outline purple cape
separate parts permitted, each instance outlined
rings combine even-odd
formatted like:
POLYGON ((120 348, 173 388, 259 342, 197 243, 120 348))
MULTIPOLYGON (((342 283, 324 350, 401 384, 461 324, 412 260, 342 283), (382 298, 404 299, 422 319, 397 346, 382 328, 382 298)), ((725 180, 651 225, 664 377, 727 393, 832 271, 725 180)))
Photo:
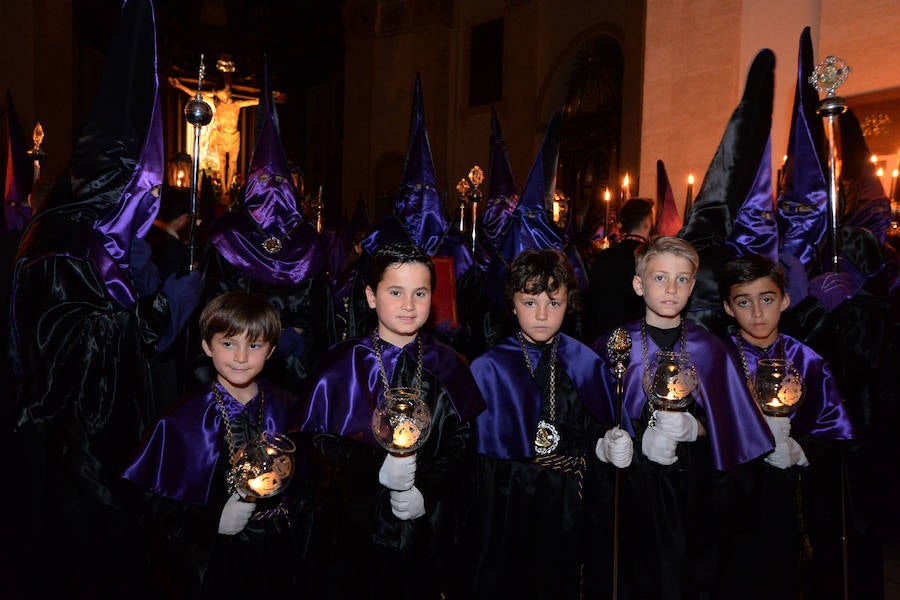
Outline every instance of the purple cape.
MULTIPOLYGON (((174 499, 201 506, 205 505, 209 496, 224 434, 222 419, 211 388, 205 388, 177 406, 171 413, 159 420, 154 428, 144 440, 134 459, 124 472, 123 477, 154 493, 174 499)), ((261 379, 258 385, 264 396, 264 430, 284 433, 296 415, 297 401, 295 397, 261 379)), ((222 396, 229 419, 233 421, 242 412, 249 410, 254 417, 258 413, 259 395, 243 406, 219 384, 215 383, 222 396)))
MULTIPOLYGON (((319 378, 310 392, 308 409, 299 428, 303 431, 334 434, 363 441, 372 445, 377 445, 371 430, 372 414, 383 388, 370 336, 345 341, 332 347, 324 361, 319 378)), ((484 402, 464 359, 451 348, 420 332, 423 345, 423 370, 438 379, 445 389, 461 422, 469 421, 484 410, 484 402)), ((401 348, 382 342, 382 359, 387 379, 391 382, 400 354, 406 352, 413 360, 417 360, 417 345, 415 341, 401 348)))
MULTIPOLYGON (((823 358, 810 348, 792 337, 781 333, 780 337, 784 345, 784 358, 791 361, 803 376, 806 388, 805 396, 797 409, 791 417, 791 436, 795 438, 809 434, 829 439, 844 440, 855 438, 854 431, 829 365, 823 358)), ((755 379, 759 358, 776 358, 777 344, 770 347, 768 353, 742 339, 736 342, 732 337, 729 347, 736 361, 740 364, 740 358, 734 343, 740 343, 745 355, 751 380, 755 379)))
MULTIPOLYGON (((517 336, 510 336, 473 361, 471 370, 487 404, 487 409, 477 418, 478 452, 489 457, 504 459, 530 458, 534 456, 534 441, 541 408, 541 393, 525 363, 517 336)), ((611 400, 599 384, 598 373, 604 366, 602 360, 585 345, 559 332, 558 359, 585 406, 598 421, 609 429, 615 422, 611 400)), ((540 350, 527 345, 532 364, 537 365, 540 358, 540 350)))
MULTIPOLYGON (((760 410, 752 398, 740 368, 730 356, 723 342, 696 325, 687 322, 686 340, 688 356, 696 367, 700 382, 692 397, 704 412, 707 420, 706 424, 715 470, 727 470, 765 454, 774 448, 774 441, 760 410)), ((623 426, 631 430, 630 420, 639 420, 647 400, 641 382, 645 367, 642 355, 640 324, 639 320, 625 327, 632 340, 630 359, 624 378, 623 426)), ((605 357, 607 338, 603 336, 594 342, 593 349, 605 357)), ((659 348, 649 335, 646 340, 648 358, 652 359, 659 348)), ((614 389, 614 377, 605 367, 602 371, 609 390, 614 389)), ((677 341, 674 351, 681 352, 681 344, 677 341)))

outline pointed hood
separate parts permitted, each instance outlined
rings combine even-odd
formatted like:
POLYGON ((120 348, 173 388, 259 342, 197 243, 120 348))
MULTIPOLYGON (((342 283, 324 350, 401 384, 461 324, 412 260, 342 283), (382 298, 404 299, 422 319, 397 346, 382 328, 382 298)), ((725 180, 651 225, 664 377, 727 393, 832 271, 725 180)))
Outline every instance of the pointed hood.
POLYGON ((164 172, 163 132, 158 90, 155 21, 151 0, 128 0, 123 7, 120 20, 109 47, 100 86, 89 118, 76 144, 64 174, 49 193, 43 208, 31 222, 20 246, 18 256, 25 256, 41 247, 43 239, 58 232, 61 224, 80 224, 92 229, 91 238, 85 241, 86 259, 94 263, 112 297, 123 306, 132 306, 137 298, 129 273, 131 247, 134 237, 143 237, 150 228, 159 208, 159 189, 162 185, 164 172))
POLYGON ((771 159, 771 136, 768 141, 752 187, 738 213, 727 243, 731 250, 730 255, 735 258, 749 254, 759 254, 777 262, 779 258, 778 247, 778 233, 774 215, 774 200, 772 192, 771 159))
POLYGON ((749 70, 742 98, 730 119, 718 148, 709 166, 688 218, 678 236, 692 243, 700 256, 700 265, 691 302, 692 308, 712 311, 717 315, 721 307, 717 281, 720 268, 729 258, 726 252, 726 241, 732 232, 735 218, 754 186, 761 161, 770 161, 771 157, 766 151, 771 127, 773 98, 775 57, 769 49, 763 49, 756 56, 749 70))
POLYGON ((7 90, 7 158, 4 197, 4 215, 5 231, 9 232, 22 230, 32 215, 32 208, 29 203, 28 197, 31 192, 33 184, 33 165, 27 154, 28 149, 21 125, 13 103, 11 92, 7 90))
POLYGON ((269 86, 268 70, 266 65, 256 123, 258 128, 244 191, 243 211, 226 213, 214 222, 211 229, 210 240, 226 260, 258 281, 278 285, 293 285, 318 274, 325 268, 326 258, 323 243, 314 226, 304 220, 298 208, 299 196, 293 182, 289 165, 280 136, 277 113, 269 86))
POLYGON ((487 241, 495 245, 499 243, 506 231, 510 218, 518 203, 519 197, 516 189, 505 141, 496 111, 492 106, 491 113, 491 120, 488 183, 487 196, 482 223, 482 232, 487 241))
POLYGON ((880 244, 884 243, 891 220, 890 203, 870 161, 870 153, 857 118, 850 108, 840 118, 840 135, 842 150, 841 186, 845 199, 842 223, 846 226, 863 227, 874 235, 880 244))
POLYGON ((361 243, 365 251, 372 254, 387 243, 412 242, 432 256, 453 256, 456 277, 460 278, 473 264, 472 254, 458 233, 451 231, 443 209, 443 203, 436 187, 436 177, 425 120, 421 78, 417 73, 414 89, 409 132, 409 139, 402 184, 395 201, 394 214, 384 218, 376 224, 373 230, 361 243))
POLYGON ((771 50, 763 49, 756 55, 748 73, 742 99, 730 118, 723 137, 709 166, 691 210, 691 214, 679 236, 693 244, 698 251, 707 247, 720 246, 729 234, 736 214, 752 187, 761 159, 770 160, 764 153, 771 129, 774 82, 775 57, 771 50))
POLYGON ((782 191, 777 203, 776 216, 781 241, 780 254, 794 256, 807 270, 816 260, 818 247, 827 233, 828 221, 828 198, 825 174, 819 154, 824 136, 822 120, 815 112, 818 101, 818 94, 808 79, 814 68, 810 28, 803 29, 799 45, 797 78, 792 119, 782 191))
POLYGON ((657 193, 656 222, 655 227, 656 231, 659 235, 670 236, 675 236, 683 225, 681 216, 679 214, 676 206, 673 192, 664 164, 662 160, 657 160, 657 193))
POLYGON ((561 114, 556 111, 550 120, 541 146, 527 178, 518 204, 513 212, 500 249, 504 260, 510 263, 522 250, 547 248, 562 249, 562 237, 547 215, 546 207, 553 199, 559 150, 561 114))
POLYGON ((405 240, 396 223, 386 222, 392 217, 385 218, 363 242, 363 246, 370 254, 389 242, 411 241, 433 256, 438 253, 448 226, 436 184, 436 176, 425 121, 421 77, 417 74, 414 89, 407 151, 401 187, 396 197, 393 217, 401 224, 409 239, 405 240))

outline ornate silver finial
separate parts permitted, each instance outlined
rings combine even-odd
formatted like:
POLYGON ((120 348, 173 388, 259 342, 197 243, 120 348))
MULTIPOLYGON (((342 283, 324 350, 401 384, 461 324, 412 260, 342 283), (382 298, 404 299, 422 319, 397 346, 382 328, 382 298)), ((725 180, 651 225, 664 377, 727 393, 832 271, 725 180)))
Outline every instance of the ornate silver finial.
POLYGON ((809 83, 815 86, 818 91, 823 92, 829 97, 834 96, 836 89, 844 83, 851 71, 851 67, 842 59, 832 56, 828 56, 825 60, 817 65, 814 69, 808 80, 809 83))

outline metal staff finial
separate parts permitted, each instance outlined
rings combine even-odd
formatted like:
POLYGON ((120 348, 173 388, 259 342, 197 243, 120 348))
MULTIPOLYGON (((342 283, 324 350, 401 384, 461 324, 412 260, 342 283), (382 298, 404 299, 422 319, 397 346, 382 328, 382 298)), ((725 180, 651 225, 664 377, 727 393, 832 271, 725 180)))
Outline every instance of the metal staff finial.
POLYGON ((186 103, 184 110, 185 118, 188 123, 194 126, 194 143, 193 148, 190 196, 191 217, 189 231, 189 270, 194 270, 198 267, 195 260, 196 248, 196 223, 198 216, 198 188, 200 139, 202 127, 210 123, 213 116, 212 107, 202 99, 201 89, 205 72, 205 66, 203 60, 203 54, 201 54, 198 76, 198 87, 195 96, 186 103))
MULTIPOLYGON (((632 342, 630 334, 624 328, 617 328, 610 335, 607 341, 607 352, 611 362, 610 367, 616 379, 616 386, 615 393, 617 425, 621 425, 623 414, 624 386, 624 375, 631 352, 632 342)), ((618 598, 618 591, 620 520, 619 514, 620 510, 620 469, 616 469, 614 484, 613 549, 612 598, 618 598)))
POLYGON ((845 82, 851 70, 844 60, 829 55, 824 61, 816 66, 807 81, 826 95, 817 106, 816 112, 825 119, 825 128, 828 145, 828 197, 830 205, 830 218, 829 227, 832 238, 832 272, 839 273, 839 249, 838 212, 839 208, 838 187, 840 176, 840 162, 838 158, 837 137, 839 130, 837 119, 847 108, 844 99, 835 95, 837 88, 845 82))

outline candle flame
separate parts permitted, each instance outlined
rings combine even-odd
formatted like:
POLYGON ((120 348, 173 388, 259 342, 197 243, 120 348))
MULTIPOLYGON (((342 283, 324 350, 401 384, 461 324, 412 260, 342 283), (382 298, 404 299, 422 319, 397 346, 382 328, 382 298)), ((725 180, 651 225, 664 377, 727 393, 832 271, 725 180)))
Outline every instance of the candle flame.
POLYGON ((872 154, 870 158, 870 160, 874 165, 877 161, 877 155, 873 154, 872 154))
POLYGON ((688 183, 689 185, 693 185, 695 180, 693 175, 691 172, 688 177, 688 183))
POLYGON ((560 203, 554 199, 553 204, 553 221, 555 222, 559 222, 560 218, 560 203))
POLYGON ((897 178, 898 176, 898 169, 894 169, 892 172, 892 176, 893 178, 897 178))
POLYGON ((404 449, 412 447, 418 440, 421 434, 420 430, 411 420, 402 420, 394 429, 392 439, 392 445, 399 449, 404 449))
POLYGON ((876 173, 878 177, 883 177, 884 173, 884 169, 880 167, 879 166, 876 173))
POLYGON ((784 154, 786 155, 783 155, 783 165, 786 164, 787 158, 788 160, 788 155, 784 154))
POLYGON ((611 197, 610 192, 608 188, 606 188, 604 194, 604 200, 607 202, 609 202, 611 197))
POLYGON ((627 188, 629 185, 629 176, 627 172, 626 171, 623 182, 623 187, 627 188))

